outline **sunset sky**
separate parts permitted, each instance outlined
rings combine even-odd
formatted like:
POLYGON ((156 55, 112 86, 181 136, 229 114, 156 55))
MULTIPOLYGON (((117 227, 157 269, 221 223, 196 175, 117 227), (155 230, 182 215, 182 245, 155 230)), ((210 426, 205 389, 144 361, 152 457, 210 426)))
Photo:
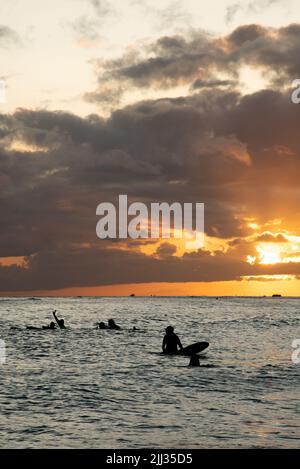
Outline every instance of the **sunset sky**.
POLYGON ((6 101, 0 103, 0 296, 19 295, 208 295, 300 295, 300 106, 291 102, 292 82, 300 76, 300 5, 298 0, 208 1, 146 0, 54 0, 48 3, 37 0, 13 0, 0 3, 0 78, 6 86, 6 101), (96 206, 102 202, 116 202, 119 194, 128 194, 129 201, 154 202, 200 202, 205 204, 205 246, 197 251, 186 251, 178 240, 100 240, 96 235, 96 206))

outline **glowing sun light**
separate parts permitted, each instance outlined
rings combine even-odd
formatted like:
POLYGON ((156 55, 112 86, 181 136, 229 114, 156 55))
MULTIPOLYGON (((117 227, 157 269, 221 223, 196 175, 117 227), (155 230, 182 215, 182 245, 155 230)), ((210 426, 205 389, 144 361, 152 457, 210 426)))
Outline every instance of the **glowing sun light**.
POLYGON ((259 263, 267 265, 276 264, 281 262, 281 258, 280 255, 276 249, 272 247, 264 248, 262 248, 258 247, 257 250, 259 254, 259 263))

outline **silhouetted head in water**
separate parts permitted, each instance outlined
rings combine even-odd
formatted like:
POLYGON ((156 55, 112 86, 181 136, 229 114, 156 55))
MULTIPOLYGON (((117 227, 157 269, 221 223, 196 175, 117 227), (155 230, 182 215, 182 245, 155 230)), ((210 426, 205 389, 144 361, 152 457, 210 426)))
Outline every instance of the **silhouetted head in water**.
POLYGON ((115 322, 113 319, 109 319, 108 321, 108 325, 110 329, 112 329, 119 330, 120 328, 115 322))
POLYGON ((169 335, 173 333, 174 333, 174 328, 172 326, 168 326, 165 330, 166 334, 169 335))
POLYGON ((107 327, 105 323, 104 322, 100 322, 99 324, 99 328, 102 329, 107 329, 107 327))
POLYGON ((200 365, 200 361, 198 356, 196 355, 192 355, 190 361, 189 366, 194 367, 199 367, 200 365))
POLYGON ((42 329, 45 330, 54 330, 56 329, 56 325, 53 321, 47 326, 42 326, 42 329))

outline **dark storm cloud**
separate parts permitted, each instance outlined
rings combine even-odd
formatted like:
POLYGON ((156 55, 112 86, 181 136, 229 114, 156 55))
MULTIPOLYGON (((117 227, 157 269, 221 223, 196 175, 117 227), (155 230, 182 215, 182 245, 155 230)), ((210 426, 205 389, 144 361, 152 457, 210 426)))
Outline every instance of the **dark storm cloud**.
POLYGON ((210 88, 233 86, 237 84, 237 81, 229 80, 207 80, 209 81, 198 79, 192 84, 193 89, 210 88))
POLYGON ((181 36, 161 37, 155 43, 148 45, 148 52, 151 57, 145 57, 140 53, 145 51, 129 52, 119 59, 112 60, 104 62, 98 60, 99 78, 99 84, 112 79, 124 81, 135 86, 142 87, 154 86, 157 87, 169 87, 189 81, 193 78, 210 77, 210 68, 216 62, 221 62, 224 55, 224 51, 214 43, 211 37, 201 32, 194 35, 192 39, 188 40, 181 36), (202 72, 198 71, 202 66, 202 72))
POLYGON ((241 280, 241 272, 246 276, 279 275, 287 274, 300 275, 300 264, 281 264, 273 266, 261 265, 251 266, 244 261, 223 253, 219 252, 213 256, 206 252, 199 252, 192 254, 187 254, 181 259, 171 255, 161 257, 149 256, 139 253, 105 249, 100 247, 99 249, 83 249, 44 251, 29 258, 26 268, 14 266, 6 267, 0 267, 0 282, 2 291, 24 291, 86 286, 109 285, 128 283, 157 282, 183 282, 241 280))
MULTIPOLYGON (((271 276, 269 277, 258 276, 255 276, 251 277, 246 277, 245 280, 251 282, 253 281, 258 282, 274 282, 274 280, 280 280, 280 278, 275 278, 271 276)), ((287 280, 297 279, 297 276, 293 276, 291 277, 284 280, 287 280)))
POLYGON ((156 253, 159 257, 167 257, 172 256, 176 253, 177 249, 176 246, 173 245, 165 242, 166 243, 163 243, 157 248, 156 253))
POLYGON ((96 102, 101 105, 102 108, 110 110, 112 106, 114 107, 118 105, 125 90, 124 87, 119 86, 119 87, 114 86, 113 88, 107 87, 98 90, 94 92, 85 93, 85 100, 92 103, 96 102))
POLYGON ((300 47, 300 24, 292 24, 285 27, 279 28, 264 28, 256 25, 242 26, 238 28, 226 38, 229 49, 229 57, 231 62, 239 64, 244 63, 262 68, 265 73, 269 73, 272 77, 272 82, 276 84, 285 80, 290 82, 300 74, 300 61, 299 57, 300 47))
POLYGON ((268 32, 267 28, 254 24, 249 25, 241 26, 235 29, 226 39, 230 45, 237 48, 241 47, 245 45, 249 46, 254 43, 258 40, 267 36, 268 32))
MULTIPOLYGON (((300 107, 291 103, 289 92, 268 89, 244 96, 230 86, 206 86, 198 93, 179 98, 142 101, 115 111, 106 119, 93 115, 83 118, 66 112, 20 109, 12 115, 0 115, 0 257, 26 256, 26 266, 0 266, 1 291, 11 291, 136 282, 237 280, 245 276, 280 274, 299 274, 300 264, 251 265, 246 262, 247 255, 256 255, 254 243, 247 238, 254 233, 246 221, 253 216, 261 225, 275 218, 281 218, 285 229, 297 233, 300 214, 299 206, 300 150, 299 131, 300 107), (164 244, 151 256, 138 251, 140 244, 129 240, 125 243, 100 241, 96 236, 96 206, 101 202, 111 201, 117 203, 118 194, 128 194, 130 201, 157 202, 205 202, 205 228, 208 235, 231 241, 227 252, 217 251, 213 254, 205 250, 176 257, 175 247, 164 244)), ((152 71, 149 64, 127 57, 121 59, 115 75, 130 77, 140 84, 163 79, 177 82, 183 77, 191 86, 199 77, 192 59, 209 62, 213 55, 221 65, 248 59, 252 63, 280 62, 284 57, 286 74, 294 66, 292 53, 284 55, 284 51, 295 51, 299 30, 296 24, 276 31, 274 40, 269 30, 252 25, 239 28, 225 38, 217 40, 201 35, 194 38, 196 50, 191 47, 191 41, 179 36, 160 38, 153 47, 158 58, 166 59, 165 63, 156 62, 152 71), (273 43, 276 37, 283 39, 280 46, 273 43), (179 54, 182 65, 177 66, 175 58, 179 54), (187 52, 192 54, 185 63, 187 52)), ((282 237, 262 233, 254 242, 284 242, 282 237)), ((213 78, 206 72, 204 82, 213 83, 213 78)))
POLYGON ((138 88, 168 89, 175 86, 196 84, 197 85, 210 84, 236 85, 240 67, 244 65, 252 66, 260 69, 269 80, 270 87, 289 84, 300 75, 300 24, 293 24, 278 29, 252 24, 238 27, 233 32, 226 36, 220 37, 211 36, 204 32, 194 33, 187 38, 181 35, 169 36, 162 37, 140 50, 138 48, 117 59, 107 61, 99 60, 96 64, 99 86, 94 92, 87 94, 87 99, 97 102, 108 101, 111 94, 113 104, 116 95, 112 91, 115 85, 119 100, 122 91, 138 88), (226 79, 219 77, 220 73, 227 75, 226 79))
POLYGON ((281 234, 273 235, 272 233, 266 232, 259 235, 256 238, 257 241, 264 242, 287 243, 288 241, 288 240, 285 236, 281 234))

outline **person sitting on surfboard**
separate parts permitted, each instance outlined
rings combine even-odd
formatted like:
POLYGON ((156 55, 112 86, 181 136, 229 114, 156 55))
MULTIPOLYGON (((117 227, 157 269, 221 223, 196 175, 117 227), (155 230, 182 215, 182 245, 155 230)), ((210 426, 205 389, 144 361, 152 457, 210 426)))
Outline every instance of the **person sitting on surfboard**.
POLYGON ((54 318, 60 329, 64 329, 66 328, 64 324, 64 319, 58 319, 56 313, 56 309, 53 313, 54 318))
POLYGON ((179 346, 180 350, 184 349, 179 338, 174 332, 174 328, 172 326, 168 326, 165 330, 166 331, 166 335, 164 337, 162 346, 163 352, 163 353, 170 354, 179 352, 177 346, 179 346))

